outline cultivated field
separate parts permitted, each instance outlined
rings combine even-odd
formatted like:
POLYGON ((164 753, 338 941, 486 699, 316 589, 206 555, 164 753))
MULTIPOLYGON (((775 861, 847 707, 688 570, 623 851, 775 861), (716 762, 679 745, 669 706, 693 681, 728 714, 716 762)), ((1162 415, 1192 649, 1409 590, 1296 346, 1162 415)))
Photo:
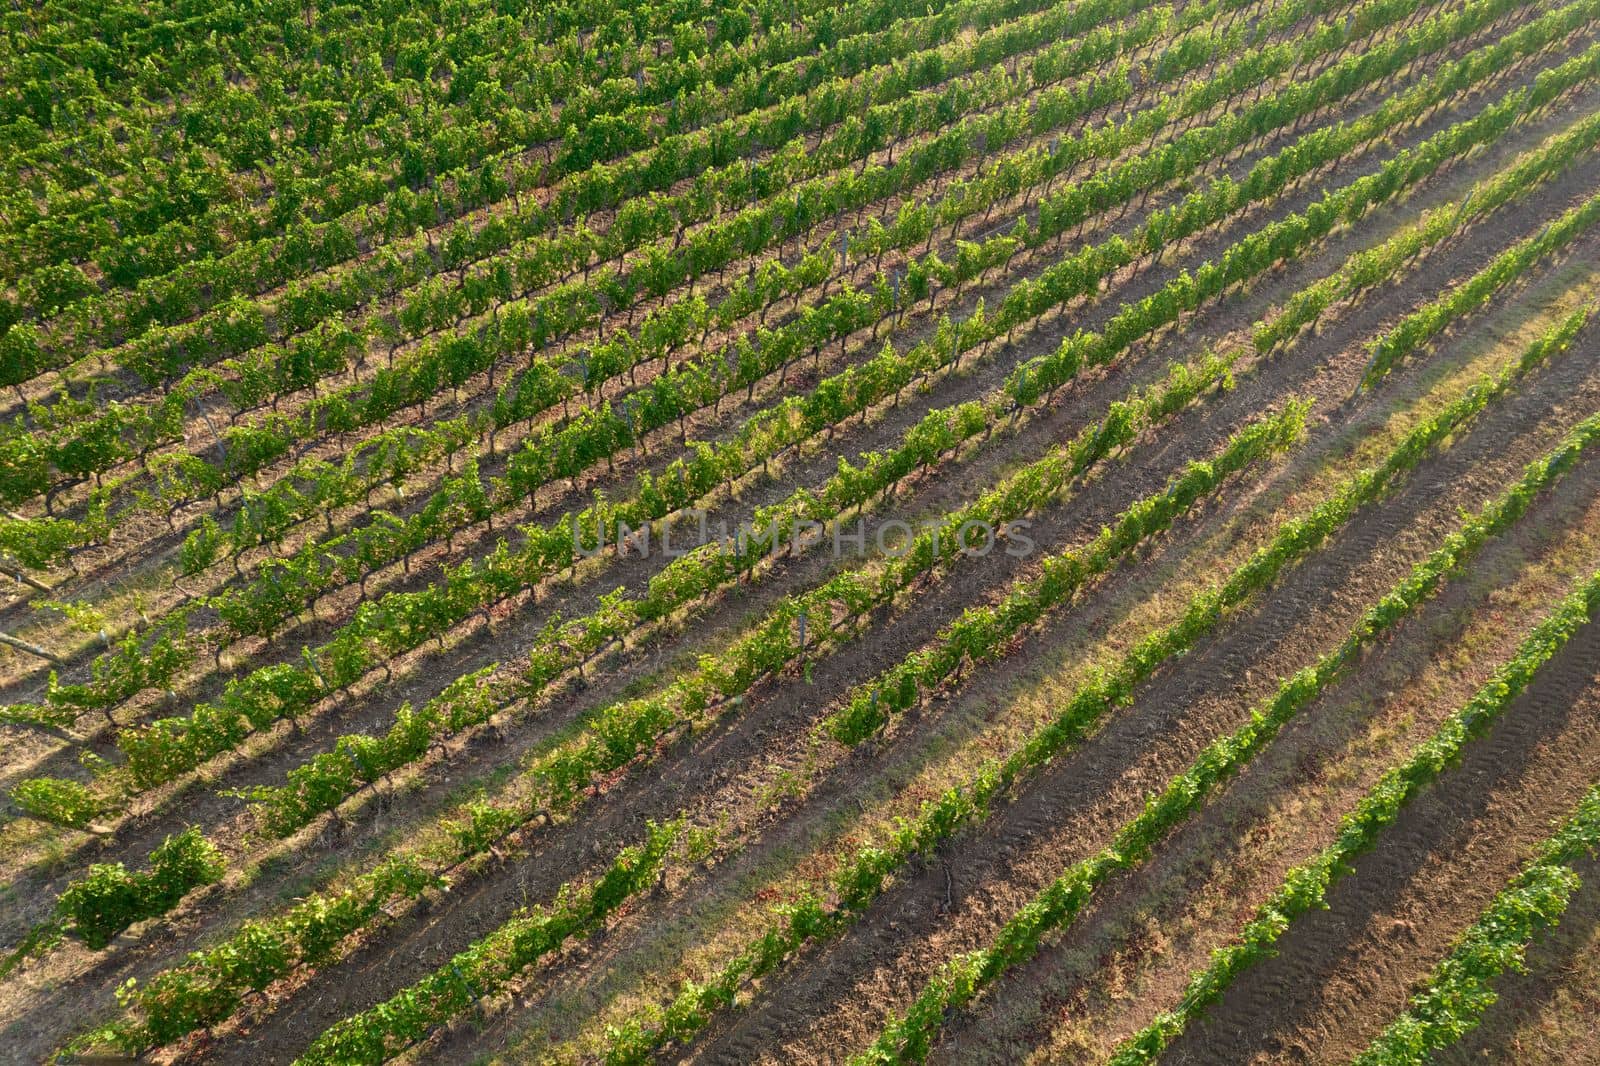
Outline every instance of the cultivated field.
POLYGON ((0 791, 0 1063, 1116 1063, 1600 1063, 1600 0, 661 0, 91 3, 42 0, 0 14, 0 791))

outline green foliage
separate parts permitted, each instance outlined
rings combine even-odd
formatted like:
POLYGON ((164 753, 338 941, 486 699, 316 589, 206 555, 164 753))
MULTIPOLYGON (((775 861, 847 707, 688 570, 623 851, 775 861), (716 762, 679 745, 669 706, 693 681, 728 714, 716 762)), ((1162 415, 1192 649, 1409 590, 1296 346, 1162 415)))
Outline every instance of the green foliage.
POLYGON ((58 915, 69 924, 65 928, 94 950, 105 947, 117 934, 137 922, 164 914, 192 889, 219 881, 225 868, 221 854, 197 829, 191 828, 167 839, 152 853, 149 871, 129 872, 122 863, 91 865, 86 876, 70 884, 57 900, 58 915))
POLYGON ((87 786, 75 780, 47 777, 25 779, 11 790, 11 799, 24 813, 44 821, 70 828, 83 829, 101 812, 101 803, 87 786))

